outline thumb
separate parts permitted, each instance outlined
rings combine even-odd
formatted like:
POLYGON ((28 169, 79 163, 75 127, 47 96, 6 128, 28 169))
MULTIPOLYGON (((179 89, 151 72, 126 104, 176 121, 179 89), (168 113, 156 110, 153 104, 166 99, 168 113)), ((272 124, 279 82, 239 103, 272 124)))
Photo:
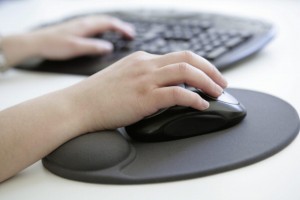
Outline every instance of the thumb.
POLYGON ((77 38, 76 41, 77 44, 75 45, 78 47, 76 51, 77 56, 86 55, 90 55, 105 54, 109 53, 113 51, 113 44, 105 40, 90 38, 77 38))

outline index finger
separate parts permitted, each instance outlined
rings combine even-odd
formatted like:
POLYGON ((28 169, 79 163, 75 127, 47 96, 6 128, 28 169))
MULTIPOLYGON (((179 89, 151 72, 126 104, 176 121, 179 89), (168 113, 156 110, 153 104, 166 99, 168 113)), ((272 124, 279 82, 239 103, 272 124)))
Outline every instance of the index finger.
POLYGON ((206 74, 216 83, 223 88, 227 88, 227 82, 223 76, 214 65, 212 65, 209 61, 202 57, 190 51, 182 51, 178 52, 174 52, 170 53, 154 58, 162 66, 169 65, 175 63, 185 62, 201 70, 206 74))
POLYGON ((131 38, 135 37, 135 31, 134 26, 130 24, 121 20, 110 16, 98 15, 93 15, 95 16, 91 16, 83 17, 79 19, 75 19, 73 22, 78 29, 79 27, 79 35, 84 36, 90 36, 95 35, 108 31, 115 31, 120 33, 126 37, 131 38))

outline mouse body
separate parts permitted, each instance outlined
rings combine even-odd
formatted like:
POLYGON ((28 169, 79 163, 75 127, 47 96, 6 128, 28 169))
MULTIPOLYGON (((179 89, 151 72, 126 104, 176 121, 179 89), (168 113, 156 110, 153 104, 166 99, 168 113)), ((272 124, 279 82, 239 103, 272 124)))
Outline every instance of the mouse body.
POLYGON ((153 142, 173 140, 209 133, 228 128, 240 122, 246 115, 246 109, 238 100, 228 93, 224 91, 222 95, 217 98, 210 97, 202 92, 202 91, 192 87, 186 87, 191 91, 195 92, 210 103, 209 108, 203 111, 200 111, 189 107, 175 106, 162 110, 135 123, 126 127, 125 128, 126 132, 132 139, 145 142, 153 142))

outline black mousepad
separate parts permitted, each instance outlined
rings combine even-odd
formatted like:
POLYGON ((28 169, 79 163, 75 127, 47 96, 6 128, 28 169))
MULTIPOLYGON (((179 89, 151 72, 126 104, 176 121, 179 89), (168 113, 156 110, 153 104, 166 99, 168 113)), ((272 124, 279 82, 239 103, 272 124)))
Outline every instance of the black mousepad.
POLYGON ((145 143, 133 141, 117 131, 92 133, 83 135, 72 140, 63 145, 43 159, 43 163, 46 168, 55 174, 70 179, 88 182, 118 184, 127 184, 150 183, 180 180, 205 176, 239 168, 262 160, 276 153, 288 145, 297 135, 299 131, 299 117, 295 109, 286 102, 276 97, 263 93, 248 90, 236 89, 228 89, 227 91, 238 99, 247 108, 247 116, 242 122, 233 127, 212 133, 179 140, 154 143, 145 143))

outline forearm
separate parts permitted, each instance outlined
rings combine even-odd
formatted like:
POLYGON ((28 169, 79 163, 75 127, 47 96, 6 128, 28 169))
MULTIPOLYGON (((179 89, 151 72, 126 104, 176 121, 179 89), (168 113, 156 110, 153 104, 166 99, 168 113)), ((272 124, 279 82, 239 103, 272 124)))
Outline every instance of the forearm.
POLYGON ((3 51, 5 55, 6 61, 8 66, 12 67, 17 65, 30 58, 33 57, 37 56, 39 52, 37 43, 32 34, 28 33, 29 34, 24 34, 7 36, 3 37, 1 43, 3 51))
POLYGON ((80 125, 79 120, 74 113, 75 108, 73 107, 72 100, 69 95, 66 94, 66 91, 59 91, 23 103, 0 112, 0 125, 1 129, 0 136, 0 182, 10 177, 26 167, 39 160, 59 146, 70 139, 84 132, 84 130, 80 125))
POLYGON ((154 55, 143 52, 137 52, 120 60, 109 67, 95 74, 81 82, 66 89, 37 98, 0 112, 0 181, 4 180, 48 154, 60 145, 72 138, 84 133, 107 129, 114 129, 131 124, 162 109, 177 105, 189 107, 200 110, 207 109, 207 102, 197 94, 175 85, 185 83, 201 90, 211 96, 216 97, 220 96, 227 83, 220 73, 209 63, 204 59, 191 52, 184 51, 167 54, 162 56, 154 55))

